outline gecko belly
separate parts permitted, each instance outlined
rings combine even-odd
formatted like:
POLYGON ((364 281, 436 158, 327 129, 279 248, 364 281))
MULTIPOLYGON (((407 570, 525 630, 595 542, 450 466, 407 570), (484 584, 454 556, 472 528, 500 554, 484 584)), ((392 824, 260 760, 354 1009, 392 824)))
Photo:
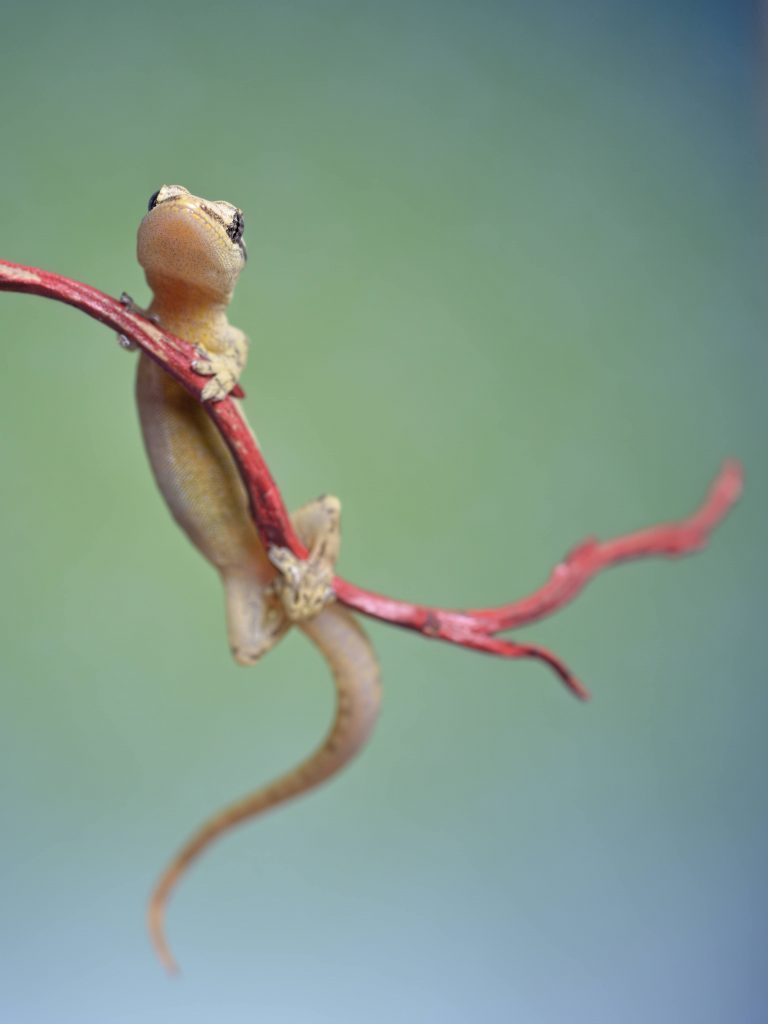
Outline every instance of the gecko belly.
POLYGON ((225 586, 229 640, 233 655, 239 663, 250 664, 271 647, 287 626, 279 600, 265 592, 275 572, 266 555, 250 515, 247 496, 229 451, 201 405, 152 360, 142 354, 139 360, 136 389, 138 409, 144 442, 155 480, 175 520, 200 552, 218 571, 225 586))

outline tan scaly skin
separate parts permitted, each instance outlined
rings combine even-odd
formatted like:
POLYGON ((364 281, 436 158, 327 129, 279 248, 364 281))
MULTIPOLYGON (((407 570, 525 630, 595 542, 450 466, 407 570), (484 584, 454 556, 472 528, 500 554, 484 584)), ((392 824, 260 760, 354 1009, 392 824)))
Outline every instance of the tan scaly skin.
MULTIPOLYGON (((200 404, 147 356, 139 356, 137 400, 146 449, 158 485, 176 521, 220 575, 225 591, 229 645, 237 663, 251 665, 295 623, 315 642, 329 664, 337 690, 336 716, 325 740, 310 757, 287 774, 215 815, 181 848, 156 885, 148 907, 149 929, 158 955, 170 971, 176 966, 164 936, 164 914, 170 892, 193 859, 226 830, 314 787, 337 772, 365 744, 376 721, 380 696, 379 666, 368 638, 351 614, 334 602, 330 584, 340 544, 340 504, 334 497, 324 497, 300 509, 293 517, 297 532, 311 554, 305 563, 281 547, 265 552, 249 513, 247 497, 231 456, 200 404)), ((193 369, 210 377, 203 393, 204 400, 219 401, 235 387, 246 360, 247 338, 228 323, 226 310, 245 259, 242 212, 228 203, 202 200, 180 186, 163 186, 152 198, 138 233, 138 258, 154 297, 147 314, 158 319, 163 327, 197 345, 199 356, 193 369)))

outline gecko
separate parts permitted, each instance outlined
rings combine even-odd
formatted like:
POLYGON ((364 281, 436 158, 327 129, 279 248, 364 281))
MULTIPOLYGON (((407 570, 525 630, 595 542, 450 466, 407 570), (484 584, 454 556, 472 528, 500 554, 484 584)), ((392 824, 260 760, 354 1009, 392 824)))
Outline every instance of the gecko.
MULTIPOLYGON (((334 601, 332 578, 340 544, 340 503, 334 496, 323 496, 301 508, 291 516, 297 533, 310 555, 302 561, 286 548, 264 548, 251 517, 247 494, 230 453, 201 404, 147 355, 139 354, 136 395, 143 440, 156 482, 177 524, 218 573, 223 585, 229 646, 236 663, 252 666, 295 624, 315 643, 328 663, 337 690, 335 716, 325 740, 303 763, 209 818, 178 851, 156 883, 148 904, 148 925, 152 942, 163 964, 171 971, 177 968, 165 936, 165 913, 170 893, 193 860, 228 829, 309 790, 335 774, 364 746, 377 720, 381 692, 378 660, 367 636, 352 614, 334 601)), ((245 366, 248 348, 247 336, 228 322, 227 309, 239 275, 247 260, 242 211, 228 202, 204 200, 178 185, 165 185, 152 195, 138 231, 137 256, 154 297, 144 314, 197 347, 192 369, 208 378, 202 392, 202 402, 222 400, 234 389, 245 366)))

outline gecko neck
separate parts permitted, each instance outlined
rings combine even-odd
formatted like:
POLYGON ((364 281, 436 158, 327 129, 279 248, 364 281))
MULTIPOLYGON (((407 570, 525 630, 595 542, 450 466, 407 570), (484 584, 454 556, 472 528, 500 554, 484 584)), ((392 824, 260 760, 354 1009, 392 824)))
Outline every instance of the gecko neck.
POLYGON ((214 350, 227 336, 230 330, 227 311, 230 296, 215 297, 208 293, 174 282, 172 288, 159 285, 155 282, 156 289, 148 311, 158 316, 161 325, 173 333, 194 344, 201 344, 214 350))

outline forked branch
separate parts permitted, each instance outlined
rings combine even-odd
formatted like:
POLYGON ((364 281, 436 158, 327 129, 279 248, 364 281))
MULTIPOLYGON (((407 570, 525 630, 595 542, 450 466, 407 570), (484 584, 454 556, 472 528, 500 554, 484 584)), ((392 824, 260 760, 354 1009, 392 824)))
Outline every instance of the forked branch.
MULTIPOLYGON (((507 658, 531 657, 546 663, 578 697, 586 698, 589 694, 560 659, 543 648, 496 637, 498 633, 535 622, 569 603, 600 571, 624 561, 653 556, 677 557, 700 549, 740 495, 743 476, 739 462, 729 459, 722 467, 699 509, 686 519, 649 527, 608 541, 586 540, 573 549, 554 569, 546 583, 534 593, 509 604, 486 609, 450 610, 397 600, 360 588, 338 576, 333 581, 337 599, 358 612, 461 646, 507 658)), ((161 365, 199 401, 206 380, 191 369, 195 347, 166 331, 97 289, 50 272, 0 261, 0 289, 41 295, 74 306, 133 341, 161 365)), ((287 547, 301 559, 308 554, 294 532, 288 512, 251 431, 236 402, 231 398, 204 406, 233 455, 249 495, 254 521, 264 545, 287 547)))

